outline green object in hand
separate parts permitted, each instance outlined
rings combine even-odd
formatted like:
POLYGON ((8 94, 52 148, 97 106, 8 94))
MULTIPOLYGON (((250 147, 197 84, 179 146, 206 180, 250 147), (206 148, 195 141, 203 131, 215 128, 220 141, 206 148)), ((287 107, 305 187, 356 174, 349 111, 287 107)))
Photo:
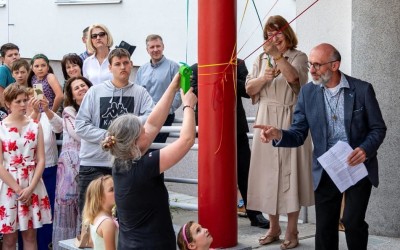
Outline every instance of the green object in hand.
POLYGON ((190 88, 190 77, 192 74, 192 69, 185 63, 179 62, 182 64, 179 69, 179 72, 181 76, 180 79, 180 86, 185 94, 190 88))

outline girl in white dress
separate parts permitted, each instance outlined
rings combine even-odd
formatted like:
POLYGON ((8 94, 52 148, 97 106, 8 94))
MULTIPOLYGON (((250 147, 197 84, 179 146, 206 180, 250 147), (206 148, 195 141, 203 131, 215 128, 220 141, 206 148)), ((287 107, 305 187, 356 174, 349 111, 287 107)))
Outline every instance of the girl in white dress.
POLYGON ((42 129, 40 124, 25 115, 28 104, 28 96, 25 88, 16 84, 12 84, 3 91, 5 104, 10 112, 9 116, 0 123, 0 137, 1 141, 0 166, 0 231, 3 235, 3 249, 16 249, 17 235, 17 230, 21 231, 24 245, 26 249, 37 249, 36 236, 36 229, 51 223, 51 212, 49 198, 42 180, 42 175, 45 163, 44 142, 42 129))
POLYGON ((97 250, 113 250, 117 249, 118 235, 118 224, 112 216, 112 210, 115 205, 114 190, 114 184, 111 175, 106 175, 93 180, 88 187, 86 193, 82 222, 85 223, 90 224, 90 233, 93 244, 93 248, 97 250))

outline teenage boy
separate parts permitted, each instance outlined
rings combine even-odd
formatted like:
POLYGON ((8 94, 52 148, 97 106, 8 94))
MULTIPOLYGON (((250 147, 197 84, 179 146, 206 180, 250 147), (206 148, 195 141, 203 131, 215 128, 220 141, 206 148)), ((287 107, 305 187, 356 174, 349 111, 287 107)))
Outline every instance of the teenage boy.
POLYGON ((112 80, 108 80, 90 88, 83 99, 76 118, 75 127, 77 135, 81 138, 79 179, 78 183, 79 187, 79 208, 82 212, 87 187, 92 180, 101 175, 111 174, 111 157, 109 153, 102 150, 101 143, 107 134, 107 129, 113 119, 122 114, 131 113, 138 116, 144 124, 154 105, 151 97, 145 88, 129 81, 129 77, 131 73, 133 65, 131 61, 129 52, 126 49, 118 48, 111 51, 108 57, 109 63, 109 69, 113 76, 112 80))
POLYGON ((14 78, 16 83, 23 86, 28 87, 28 82, 27 84, 29 72, 30 67, 28 62, 24 59, 18 59, 13 63, 11 69, 13 79, 14 78))
POLYGON ((3 92, 6 87, 12 83, 16 81, 15 80, 12 76, 11 67, 13 62, 20 58, 19 50, 18 46, 12 43, 6 43, 1 46, 0 51, 0 56, 2 57, 3 65, 0 66, 0 100, 2 104, 3 102, 3 92))

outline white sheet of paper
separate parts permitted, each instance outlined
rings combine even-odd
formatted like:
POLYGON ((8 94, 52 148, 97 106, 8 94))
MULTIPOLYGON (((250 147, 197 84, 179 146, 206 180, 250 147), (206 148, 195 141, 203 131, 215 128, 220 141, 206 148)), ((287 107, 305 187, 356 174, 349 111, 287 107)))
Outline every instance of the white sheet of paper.
POLYGON ((332 180, 338 188, 342 193, 351 186, 355 184, 366 176, 368 175, 365 165, 362 163, 352 167, 347 164, 347 157, 353 150, 349 144, 343 141, 339 141, 325 153, 317 159, 322 166, 329 175, 332 180))

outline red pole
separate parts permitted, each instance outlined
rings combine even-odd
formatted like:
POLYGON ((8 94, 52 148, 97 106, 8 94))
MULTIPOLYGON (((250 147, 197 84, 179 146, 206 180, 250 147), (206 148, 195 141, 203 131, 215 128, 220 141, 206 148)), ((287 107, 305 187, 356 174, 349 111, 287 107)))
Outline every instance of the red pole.
POLYGON ((237 246, 237 184, 236 161, 236 102, 234 82, 236 78, 236 65, 227 65, 236 53, 236 0, 200 0, 198 4, 198 60, 199 132, 199 151, 198 155, 199 169, 199 182, 198 187, 199 203, 199 221, 202 226, 208 228, 214 239, 212 247, 225 248, 237 246))

